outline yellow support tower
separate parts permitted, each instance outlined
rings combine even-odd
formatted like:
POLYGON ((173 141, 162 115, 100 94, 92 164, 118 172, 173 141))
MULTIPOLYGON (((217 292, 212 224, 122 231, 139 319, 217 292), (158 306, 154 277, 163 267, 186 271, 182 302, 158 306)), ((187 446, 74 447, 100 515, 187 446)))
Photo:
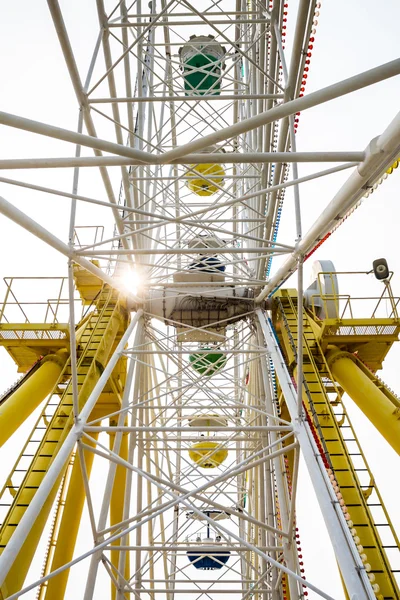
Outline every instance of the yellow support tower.
MULTIPOLYGON (((45 375, 51 375, 52 391, 49 384, 30 402, 36 405, 50 392, 50 399, 46 404, 32 433, 0 494, 2 504, 9 502, 9 509, 0 529, 0 553, 5 547, 63 443, 73 423, 73 397, 70 360, 61 371, 60 362, 49 359, 32 377, 39 374, 44 366, 56 364, 58 370, 57 379, 53 371, 45 375), (48 414, 50 404, 56 407, 49 421, 48 414), (28 466, 23 468, 29 455, 32 459, 28 466), (36 439, 41 433, 41 440, 36 439)), ((105 367, 112 352, 126 328, 129 319, 124 302, 118 293, 106 286, 100 286, 98 281, 85 281, 85 288, 80 290, 81 298, 89 288, 93 308, 89 314, 77 327, 77 377, 79 410, 83 407, 105 367)), ((84 494, 78 459, 70 475, 64 479, 64 493, 59 496, 58 509, 62 498, 65 503, 62 508, 63 515, 59 527, 56 548, 47 555, 47 562, 51 561, 50 570, 54 570, 60 562, 64 563, 72 558, 80 521, 79 515, 83 508, 84 494)), ((21 552, 10 571, 1 589, 0 598, 5 598, 21 589, 60 484, 66 472, 65 470, 59 477, 28 537, 21 552)), ((93 413, 97 419, 110 409, 118 410, 120 406, 120 392, 123 388, 125 363, 121 364, 114 372, 102 394, 93 413)), ((68 571, 53 580, 46 590, 44 586, 45 598, 59 598, 67 583, 68 571)), ((28 380, 5 400, 5 408, 23 403, 30 388, 28 380)), ((90 472, 93 455, 85 457, 87 471, 90 472)), ((79 270, 75 279, 79 290, 79 270)), ((12 428, 16 428, 19 424, 13 421, 12 428)))
MULTIPOLYGON (((115 473, 114 483, 110 505, 110 526, 123 521, 124 499, 125 493, 126 471, 121 465, 117 465, 115 473)), ((128 437, 125 433, 122 437, 118 455, 124 460, 128 460, 128 437)), ((120 550, 111 550, 111 562, 114 569, 114 575, 117 576, 119 563, 120 554, 120 550)), ((129 554, 127 552, 125 562, 124 577, 129 580, 130 567, 129 554)), ((116 587, 111 580, 111 599, 115 600, 116 596, 116 587)), ((115 434, 110 433, 110 448, 114 449, 115 434)), ((121 542, 117 541, 112 543, 113 546, 119 546, 121 542)), ((114 426, 117 424, 114 420, 110 425, 114 426)))
MULTIPOLYGON (((75 454, 66 472, 57 503, 57 508, 43 570, 43 575, 47 575, 72 559, 84 504, 85 496, 82 474, 82 465, 79 455, 75 454)), ((65 570, 41 586, 38 600, 56 600, 64 596, 68 580, 69 570, 65 570)), ((95 453, 83 451, 87 476, 90 477, 90 475, 95 453)), ((97 434, 94 434, 93 438, 97 439, 97 434)), ((88 440, 88 445, 94 445, 88 440)))
POLYGON ((360 363, 355 355, 345 352, 333 346, 328 352, 326 357, 333 377, 343 388, 374 425, 391 446, 400 454, 400 402, 394 402, 376 385, 376 381, 365 373, 360 367, 360 363))
POLYGON ((68 352, 66 349, 46 356, 36 364, 17 385, 13 391, 0 401, 0 446, 2 446, 39 405, 52 391, 60 376, 68 356, 68 352))
MULTIPOLYGON (((395 600, 400 597, 400 592, 386 550, 387 546, 400 548, 399 541, 355 433, 342 400, 343 390, 336 385, 335 379, 343 380, 343 389, 350 379, 342 376, 342 370, 336 372, 329 369, 336 351, 327 344, 322 332, 330 329, 325 321, 316 321, 311 312, 303 308, 303 400, 309 423, 318 439, 326 460, 332 471, 336 483, 335 490, 338 502, 349 517, 350 529, 372 584, 381 591, 376 597, 395 600)), ((273 323, 289 369, 295 379, 297 372, 298 315, 296 290, 280 290, 273 298, 273 323)), ((388 403, 388 397, 376 387, 373 375, 369 378, 360 370, 359 380, 368 380, 368 389, 382 395, 388 403)), ((343 340, 335 336, 342 349, 355 343, 355 339, 343 340)), ((364 336, 364 341, 370 353, 374 332, 369 336, 364 336)), ((369 410, 368 415, 373 423, 378 426, 375 412, 369 410)), ((348 337, 349 325, 342 320, 341 324, 348 337)), ((285 417, 286 411, 283 397, 281 397, 282 416, 285 417)), ((362 388, 358 392, 359 403, 363 404, 362 388)), ((375 356, 375 363, 379 362, 381 356, 375 356)), ((355 392, 354 387, 349 385, 349 391, 355 392)), ((351 359, 350 363, 359 369, 351 359)), ((361 408, 366 412, 365 403, 361 408)), ((359 322, 360 327, 366 325, 359 322)), ((362 356, 362 348, 358 348, 362 356)))

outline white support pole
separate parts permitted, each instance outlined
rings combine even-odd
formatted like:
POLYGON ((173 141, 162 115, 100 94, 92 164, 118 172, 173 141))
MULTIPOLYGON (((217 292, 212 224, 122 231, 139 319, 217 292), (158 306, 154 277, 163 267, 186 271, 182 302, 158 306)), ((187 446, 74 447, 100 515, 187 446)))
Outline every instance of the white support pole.
MULTIPOLYGON (((155 95, 157 96, 143 97, 117 97, 112 99, 107 97, 99 98, 92 98, 88 100, 89 104, 107 104, 112 102, 121 103, 134 103, 147 102, 151 103, 156 102, 166 103, 171 102, 185 102, 183 103, 199 102, 199 96, 175 96, 155 95)), ((283 99, 283 94, 240 94, 240 99, 243 100, 247 99, 258 100, 268 99, 275 100, 283 99)), ((217 101, 238 100, 238 94, 234 95, 235 94, 211 95, 205 94, 201 96, 201 101, 208 101, 213 100, 217 101)))
MULTIPOLYGON (((277 456, 273 461, 276 487, 279 505, 279 509, 283 531, 289 531, 289 511, 287 482, 282 465, 281 456, 277 456)), ((261 382, 263 388, 265 403, 265 410, 270 414, 274 410, 268 371, 265 354, 260 354, 260 363, 262 379, 261 382)), ((296 547, 290 538, 283 543, 285 561, 291 571, 295 571, 296 567, 296 547)), ((288 581, 290 596, 296 598, 300 592, 295 578, 289 576, 288 581)), ((263 341, 263 333, 259 322, 257 328, 259 343, 261 345, 263 341)), ((270 431, 270 438, 274 443, 278 442, 279 438, 276 431, 270 431)))
MULTIPOLYGON (((113 452, 118 455, 122 438, 122 434, 121 427, 126 417, 126 410, 129 404, 129 399, 133 377, 133 370, 135 367, 135 383, 141 370, 133 354, 131 359, 128 371, 121 410, 118 416, 118 426, 108 428, 108 431, 116 433, 113 449, 113 452)), ((110 462, 97 524, 97 537, 95 541, 98 544, 103 541, 104 537, 103 531, 106 525, 110 507, 110 503, 114 482, 117 464, 110 462)), ((92 554, 91 562, 88 574, 84 600, 87 600, 93 597, 94 590, 99 562, 102 552, 92 554)), ((143 318, 138 321, 135 333, 134 347, 139 347, 141 343, 143 334, 143 318)), ((127 501, 125 497, 124 515, 125 514, 127 501)), ((134 394, 137 388, 135 384, 134 389, 134 394)), ((120 571, 123 573, 124 569, 120 571)))
MULTIPOLYGON (((171 483, 168 487, 165 487, 165 483, 157 477, 139 469, 126 461, 109 453, 109 459, 114 460, 141 475, 144 479, 148 479, 156 486, 162 489, 164 493, 172 497, 173 501, 171 504, 180 503, 197 515, 204 521, 217 528, 229 538, 233 538, 237 542, 264 559, 273 566, 281 570, 302 585, 305 585, 327 600, 334 600, 330 595, 324 592, 315 586, 310 582, 272 558, 259 548, 220 524, 217 525, 213 519, 209 517, 190 502, 190 496, 196 497, 197 493, 188 492, 180 487, 171 483), (176 490, 183 493, 183 495, 178 495, 171 490, 176 490)), ((105 456, 103 452, 93 449, 95 454, 105 456)), ((362 600, 369 597, 363 595, 355 598, 362 600)), ((298 444, 292 444, 287 447, 288 450, 293 448, 298 444)), ((275 458, 276 453, 272 453, 270 457, 271 459, 275 458)), ((255 461, 251 466, 255 466, 259 461, 255 461)), ((266 459, 264 458, 259 460, 263 463, 266 459)), ((88 445, 83 447, 89 449, 88 445)), ((208 485, 213 484, 210 481, 208 485)), ((266 449, 262 449, 262 453, 266 449)), ((283 532, 278 532, 282 535, 283 532)))
MULTIPOLYGON (((110 96, 112 98, 117 95, 115 78, 113 70, 109 70, 112 64, 111 51, 109 39, 109 31, 107 28, 107 16, 103 0, 96 0, 97 8, 100 25, 102 32, 102 41, 105 64, 108 71, 108 80, 110 96)), ((124 145, 123 132, 122 128, 120 124, 121 121, 118 104, 112 102, 112 108, 116 137, 118 145, 124 145)), ((125 204, 129 204, 130 196, 128 172, 127 168, 122 165, 121 170, 122 181, 125 194, 125 204)), ((53 2, 55 0, 48 0, 53 2)))
MULTIPOLYGON (((50 11, 64 57, 82 114, 89 136, 93 139, 97 138, 97 134, 89 107, 87 101, 87 87, 83 87, 62 14, 58 0, 47 0, 50 11)), ((117 203, 108 171, 104 166, 100 166, 100 174, 103 181, 104 187, 110 202, 113 205, 112 210, 116 225, 120 234, 124 234, 124 224, 117 207, 117 203)), ((94 66, 95 60, 98 50, 98 45, 96 45, 89 71, 86 84, 89 85, 94 66)), ((122 168, 125 187, 126 190, 129 186, 126 169, 122 168)), ((129 248, 129 240, 123 239, 122 244, 125 248, 129 248)), ((123 147, 122 141, 122 134, 117 139, 119 147, 123 147)), ((101 156, 101 150, 93 146, 96 155, 101 156)))
POLYGON ((297 396, 273 330, 263 311, 257 309, 256 313, 283 393, 295 430, 295 436, 299 443, 330 538, 334 549, 339 566, 349 597, 359 600, 374 600, 375 596, 370 583, 365 569, 339 505, 320 455, 306 421, 298 418, 298 409, 297 396))
MULTIPOLYGON (((131 250, 122 249, 114 250, 109 250, 101 249, 90 251, 82 250, 74 254, 77 256, 100 256, 136 254, 137 255, 182 255, 193 256, 196 252, 201 252, 205 248, 189 248, 191 249, 171 248, 166 248, 149 249, 131 250)), ((271 253, 275 253, 277 252, 273 246, 272 241, 270 247, 246 248, 246 252, 254 254, 271 253)), ((239 254, 243 253, 243 248, 231 247, 222 249, 223 254, 239 254)), ((1 210, 1 203, 0 205, 0 212, 1 210)))
MULTIPOLYGON (((290 163, 303 162, 307 163, 334 162, 362 162, 366 155, 364 151, 341 151, 335 152, 315 151, 313 152, 242 153, 216 154, 190 154, 171 162, 175 165, 197 164, 197 165, 210 163, 217 164, 239 164, 246 162, 255 164, 274 163, 290 163)), ((85 167, 126 166, 143 165, 141 161, 129 158, 117 156, 105 156, 85 157, 80 157, 2 159, 0 163, 0 170, 31 169, 37 169, 85 167)), ((207 177, 203 176, 204 181, 208 181, 207 177)))
MULTIPOLYGON (((76 420, 79 414, 78 397, 77 362, 75 324, 75 289, 73 277, 73 262, 70 258, 68 261, 68 285, 69 307, 69 326, 71 376, 72 382, 73 403, 74 419, 76 420)), ((74 250, 74 236, 75 230, 76 208, 77 202, 76 198, 71 198, 69 233, 68 245, 72 253, 74 250)), ((72 193, 76 196, 78 189, 79 173, 79 169, 75 167, 74 171, 72 193)), ((83 116, 81 111, 78 118, 78 132, 82 134, 83 120, 83 116)), ((76 146, 75 156, 80 158, 81 150, 81 145, 76 146)), ((82 468, 85 469, 85 464, 83 461, 82 468)))
POLYGON ((155 162, 151 154, 140 151, 95 137, 79 133, 29 119, 8 113, 0 112, 0 123, 8 126, 68 142, 91 148, 134 159, 146 164, 155 162))
POLYGON ((0 586, 3 582, 22 548, 23 544, 38 516, 65 463, 68 459, 77 441, 82 433, 83 427, 118 361, 138 321, 143 316, 143 311, 139 310, 135 315, 116 348, 94 388, 80 414, 78 420, 73 426, 56 456, 37 491, 24 514, 18 526, 0 557, 0 586))
POLYGON ((213 145, 295 113, 329 101, 400 74, 400 58, 297 99, 277 106, 264 113, 254 116, 210 134, 160 155, 154 155, 100 139, 63 129, 8 113, 0 112, 0 124, 74 143, 138 160, 143 164, 160 164, 171 163, 178 158, 185 157, 190 153, 204 149, 208 146, 213 145))
MULTIPOLYGON (((135 373, 135 377, 132 402, 132 409, 130 412, 130 422, 132 426, 137 421, 137 406, 139 403, 141 388, 141 376, 143 369, 143 364, 137 362, 137 369, 135 373)), ((129 518, 132 496, 132 492, 133 482, 132 478, 133 472, 127 469, 125 484, 124 500, 123 521, 127 520, 129 518)), ((129 440, 128 455, 128 461, 133 464, 135 449, 137 449, 137 435, 134 431, 129 440)), ((120 557, 118 566, 121 574, 125 572, 126 557, 126 553, 122 553, 120 557)), ((128 544, 129 537, 126 533, 121 539, 121 545, 128 544)), ((144 340, 143 331, 140 338, 138 338, 141 347, 144 340)), ((138 526, 140 522, 140 517, 138 520, 138 526)))
MULTIPOLYGON (((262 510, 260 517, 264 519, 266 523, 273 527, 275 523, 276 507, 274 489, 273 476, 274 476, 272 463, 267 461, 260 467, 260 478, 262 487, 264 502, 261 504, 262 510)), ((279 575, 276 568, 272 568, 269 581, 272 589, 271 594, 273 600, 279 600, 278 593, 275 589, 275 585, 279 575)), ((267 532, 262 529, 261 534, 262 544, 267 544, 271 547, 276 543, 274 537, 271 532, 267 532)), ((266 397, 262 373, 259 371, 260 405, 266 407, 266 397)), ((269 419, 266 415, 258 415, 259 420, 268 423, 269 419)), ((268 444, 268 438, 265 434, 262 441, 265 448, 268 444)), ((276 561, 277 556, 277 552, 272 552, 271 555, 276 561)))
POLYGON ((277 271, 256 299, 257 303, 261 302, 265 297, 280 285, 289 275, 295 271, 299 257, 308 253, 338 222, 362 197, 365 193, 366 189, 374 183, 396 159, 400 153, 400 114, 399 112, 383 133, 379 137, 372 140, 366 150, 367 158, 356 168, 348 179, 302 239, 293 253, 277 271))
MULTIPOLYGON (((144 436, 140 434, 136 436, 137 458, 137 463, 138 467, 136 481, 136 505, 135 512, 139 515, 142 511, 143 503, 143 485, 144 479, 141 474, 143 468, 144 448, 144 436)), ((135 543, 138 548, 135 552, 134 562, 132 561, 134 565, 135 585, 135 592, 141 589, 142 554, 141 548, 142 542, 142 532, 143 528, 141 522, 139 520, 135 533, 135 543)), ((140 397, 148 398, 147 385, 147 373, 143 365, 140 370, 139 385, 140 397)), ((143 406, 141 406, 135 411, 138 424, 143 420, 143 406)))
POLYGON ((140 301, 136 296, 129 292, 113 278, 107 275, 104 271, 97 267, 91 262, 81 257, 66 244, 24 213, 0 196, 0 212, 47 244, 87 270, 98 277, 103 281, 131 298, 135 302, 140 301))
POLYGON ((294 451, 293 469, 292 476, 292 484, 291 499, 289 518, 289 528, 288 532, 289 534, 289 538, 291 538, 293 533, 295 522, 295 513, 297 493, 298 484, 299 464, 300 455, 299 448, 296 448, 294 451))
POLYGON ((240 122, 205 136, 197 140, 188 143, 175 150, 169 151, 162 155, 162 162, 171 162, 179 157, 183 157, 190 153, 195 152, 252 130, 295 113, 321 104, 400 74, 400 58, 392 61, 307 95, 277 106, 264 113, 245 119, 240 122))
MULTIPOLYGON (((178 433, 185 432, 229 432, 243 432, 243 427, 226 426, 216 427, 188 427, 140 426, 134 427, 117 425, 119 426, 84 426, 84 432, 150 432, 158 433, 167 432, 174 432, 178 433)), ((258 426, 246 425, 246 432, 289 432, 293 431, 293 427, 291 425, 287 426, 258 426)))
MULTIPOLYGON (((346 163, 346 164, 320 171, 304 177, 274 186, 260 190, 255 193, 248 194, 225 203, 221 203, 217 206, 209 207, 191 213, 190 217, 180 217, 181 223, 193 224, 197 224, 193 221, 192 217, 204 214, 218 208, 231 206, 237 203, 243 202, 262 193, 268 193, 289 187, 334 173, 354 167, 356 163, 346 163)), ((74 198, 81 201, 106 207, 113 207, 111 203, 81 195, 66 192, 46 187, 6 178, 0 177, 0 182, 25 188, 45 192, 54 195, 64 197, 69 199, 74 198)), ((148 211, 127 207, 120 208, 126 212, 130 212, 145 216, 153 217, 156 215, 148 211)), ((173 218, 169 218, 163 214, 158 217, 162 220, 161 223, 175 221, 173 218)), ((240 219, 235 222, 241 222, 240 219)))
MULTIPOLYGON (((113 542, 120 539, 128 533, 135 530, 139 525, 138 523, 100 543, 92 549, 79 556, 50 574, 31 584, 16 594, 12 595, 9 600, 13 600, 23 594, 27 592, 97 552, 106 548, 113 542)), ((184 496, 166 503, 160 507, 147 511, 141 515, 135 516, 125 522, 120 523, 120 526, 124 526, 132 521, 139 521, 143 519, 142 524, 146 523, 150 519, 155 518, 169 508, 172 508, 183 499, 188 498, 191 496, 198 499, 202 498, 201 493, 209 487, 214 485, 218 481, 223 481, 225 477, 221 476, 214 480, 208 482, 193 492, 184 490, 175 485, 168 482, 173 488, 184 492, 184 496)), ((125 461, 108 449, 107 454, 85 444, 81 444, 82 448, 93 452, 101 456, 124 466, 129 470, 133 472, 137 472, 137 468, 130 462, 125 461)), ((229 510, 230 514, 237 517, 241 516, 250 522, 264 527, 268 530, 287 538, 287 533, 270 527, 257 521, 248 515, 244 515, 234 510, 229 510)), ((248 467, 244 466, 248 461, 265 452, 269 448, 263 448, 262 450, 249 457, 230 471, 230 476, 235 476, 239 473, 244 472, 248 467)), ((287 447, 271 454, 268 458, 273 459, 276 455, 294 448, 298 444, 292 444, 287 447)), ((166 482, 157 477, 152 476, 152 481, 159 487, 158 481, 162 485, 161 489, 165 491, 166 482)), ((226 508, 212 500, 211 505, 220 510, 224 510, 226 508)), ((255 466, 267 460, 263 458, 258 461, 253 462, 251 466, 255 466)), ((149 478, 147 473, 141 472, 142 477, 149 478)), ((329 596, 324 596, 331 600, 329 596)), ((284 441, 283 438, 279 441, 284 441)), ((104 533, 112 528, 103 532, 104 533)))
MULTIPOLYGON (((68 261, 68 284, 69 322, 70 352, 71 375, 72 385, 73 407, 73 413, 75 422, 77 422, 79 413, 78 394, 77 356, 76 348, 75 321, 75 289, 73 275, 73 263, 70 258, 68 261)), ((69 245, 72 251, 72 244, 69 245)))
MULTIPOLYGON (((307 30, 310 34, 310 28, 314 11, 316 0, 300 0, 298 7, 293 43, 291 54, 290 66, 287 70, 288 74, 285 89, 284 102, 286 103, 293 100, 295 96, 300 91, 295 87, 298 83, 299 69, 302 69, 303 53, 303 47, 307 38, 307 30)), ((273 219, 276 214, 277 204, 277 195, 275 191, 269 196, 269 200, 265 230, 265 235, 268 237, 273 230, 273 219)), ((287 146, 290 121, 286 118, 281 121, 277 150, 284 150, 287 146)), ((273 184, 279 184, 283 174, 281 164, 277 164, 273 174, 273 184)), ((279 48, 278 40, 281 39, 278 29, 275 27, 275 34, 272 41, 276 40, 276 45, 282 58, 282 67, 285 60, 283 48, 279 48)), ((293 121, 293 114, 290 119, 293 121)), ((260 262, 260 266, 265 267, 260 262)), ((292 152, 294 148, 292 145, 292 152)))
MULTIPOLYGON (((213 479, 193 490, 189 491, 173 482, 151 474, 148 475, 155 484, 159 484, 163 486, 164 491, 170 488, 183 494, 181 498, 186 499, 191 497, 202 500, 205 498, 203 494, 207 489, 247 471, 252 468, 264 464, 267 460, 272 460, 299 446, 296 441, 286 446, 278 449, 261 458, 257 458, 275 445, 280 445, 290 434, 277 440, 277 442, 266 447, 248 457, 238 465, 229 469, 223 474, 213 479)), ((278 535, 288 540, 288 532, 271 527, 246 513, 241 513, 236 510, 231 508, 227 511, 226 507, 208 497, 208 502, 211 507, 226 512, 233 516, 237 517, 242 516, 242 518, 252 524, 278 535)), ((143 476, 144 472, 123 459, 97 442, 97 446, 101 447, 103 451, 86 444, 81 444, 84 448, 121 465, 136 473, 139 472, 143 476)), ((120 538, 127 533, 136 529, 142 525, 140 523, 109 539, 109 543, 120 538)), ((164 505, 164 511, 169 508, 173 507, 179 500, 164 505)), ((120 523, 121 526, 131 521, 140 521, 139 517, 134 517, 124 523, 120 523)), ((99 548, 104 548, 103 543, 98 543, 99 548)), ((147 523, 147 518, 143 523, 147 523)))

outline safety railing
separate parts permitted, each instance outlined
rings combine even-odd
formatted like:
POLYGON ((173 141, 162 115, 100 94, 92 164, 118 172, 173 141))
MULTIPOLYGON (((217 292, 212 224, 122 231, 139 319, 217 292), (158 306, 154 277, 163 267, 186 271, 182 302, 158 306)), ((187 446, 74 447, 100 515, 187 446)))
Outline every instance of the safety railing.
POLYGON ((207 533, 200 533, 186 536, 186 542, 190 544, 200 543, 207 544, 214 544, 231 542, 231 537, 226 535, 222 536, 213 532, 207 533))
POLYGON ((400 297, 394 297, 390 282, 393 274, 391 271, 389 279, 382 282, 377 282, 378 286, 383 284, 382 294, 375 296, 363 296, 339 293, 338 276, 341 278, 340 284, 342 285, 343 276, 350 276, 352 280, 349 286, 359 293, 363 286, 362 282, 355 277, 370 275, 370 272, 320 272, 317 279, 318 289, 319 293, 313 294, 310 298, 310 308, 313 314, 318 319, 322 307, 324 315, 329 315, 329 318, 335 318, 340 320, 347 319, 399 319, 399 309, 400 297), (331 293, 323 293, 327 288, 330 289, 331 293))
MULTIPOLYGON (((69 317, 68 281, 66 277, 7 277, 3 279, 6 289, 4 298, 0 306, 0 337, 7 339, 54 339, 64 334, 69 317)), ((82 310, 81 301, 76 297, 76 311, 77 317, 82 310)))
POLYGON ((75 226, 74 231, 74 236, 73 240, 75 248, 81 248, 95 244, 101 243, 103 241, 104 231, 104 226, 98 225, 94 225, 92 226, 75 226))

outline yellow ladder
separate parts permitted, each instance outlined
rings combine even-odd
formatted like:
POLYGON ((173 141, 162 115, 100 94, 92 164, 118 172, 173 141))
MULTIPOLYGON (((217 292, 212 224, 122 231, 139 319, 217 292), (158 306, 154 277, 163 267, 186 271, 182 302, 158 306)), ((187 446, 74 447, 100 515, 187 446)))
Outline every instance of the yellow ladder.
MULTIPOLYGON (((42 481, 52 461, 58 452, 72 424, 73 398, 70 364, 68 362, 52 395, 41 414, 22 452, 10 474, 6 485, 0 493, 0 504, 4 505, 3 500, 7 492, 11 493, 12 499, 0 529, 0 552, 4 549, 20 521, 42 481), (55 402, 53 396, 58 393, 62 393, 59 401, 55 402)), ((86 321, 83 331, 80 336, 78 350, 78 368, 77 372, 79 409, 84 405, 102 372, 117 341, 117 337, 124 320, 124 310, 114 292, 105 286, 100 295, 95 309, 86 321)), ((15 561, 16 568, 12 568, 1 591, 5 597, 21 589, 33 555, 62 478, 62 475, 42 510, 41 517, 32 529, 30 542, 24 546, 24 554, 15 561)))
MULTIPOLYGON (((304 330, 303 345, 304 399, 325 452, 339 486, 341 495, 353 522, 354 537, 370 576, 371 583, 379 586, 379 593, 387 600, 400 598, 400 593, 394 574, 397 570, 389 559, 388 550, 394 563, 399 561, 399 541, 374 480, 341 399, 341 392, 333 383, 324 355, 316 339, 304 308, 303 317, 304 330), (336 394, 332 402, 332 393, 336 394)), ((297 299, 288 294, 276 300, 285 332, 280 334, 286 356, 290 357, 292 370, 296 368, 297 328, 297 299)))

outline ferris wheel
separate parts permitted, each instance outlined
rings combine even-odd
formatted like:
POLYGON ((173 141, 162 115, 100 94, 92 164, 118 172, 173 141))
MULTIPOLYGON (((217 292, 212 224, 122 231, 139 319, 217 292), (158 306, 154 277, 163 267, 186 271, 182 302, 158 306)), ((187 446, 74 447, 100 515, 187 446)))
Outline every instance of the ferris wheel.
POLYGON ((310 598, 399 599, 400 540, 359 438, 352 402, 375 428, 378 441, 400 453, 400 399, 377 374, 400 331, 399 300, 392 291, 392 271, 384 257, 367 264, 356 254, 359 269, 336 270, 334 252, 327 258, 320 251, 363 200, 385 184, 400 162, 400 115, 390 115, 379 134, 372 130, 365 150, 302 150, 299 133, 308 110, 323 106, 328 120, 330 103, 400 75, 400 58, 364 69, 361 73, 308 91, 307 86, 317 51, 321 2, 301 0, 288 6, 287 0, 206 0, 96 1, 93 6, 48 0, 46 17, 66 85, 58 94, 74 93, 78 127, 65 126, 62 106, 47 120, 0 112, 2 128, 48 143, 19 158, 0 158, 1 170, 23 170, 21 177, 1 178, 0 212, 23 232, 25 275, 5 276, 5 297, 0 309, 0 340, 21 376, 0 398, 0 438, 7 470, 0 482, 0 599, 169 600, 216 600, 228 593, 234 600, 300 600, 310 598), (308 207, 310 185, 328 180, 340 182, 330 190, 330 201, 308 207), (47 215, 35 204, 18 207, 6 193, 28 192, 46 200, 47 215), (321 548, 321 557, 308 567, 303 541, 321 548), (305 490, 317 512, 298 519, 305 490), (344 590, 332 592, 331 571, 344 590), (311 283, 305 281, 304 264, 312 264, 311 283), (38 261, 36 240, 48 248, 38 261), (325 542, 318 546, 315 521, 325 542))

